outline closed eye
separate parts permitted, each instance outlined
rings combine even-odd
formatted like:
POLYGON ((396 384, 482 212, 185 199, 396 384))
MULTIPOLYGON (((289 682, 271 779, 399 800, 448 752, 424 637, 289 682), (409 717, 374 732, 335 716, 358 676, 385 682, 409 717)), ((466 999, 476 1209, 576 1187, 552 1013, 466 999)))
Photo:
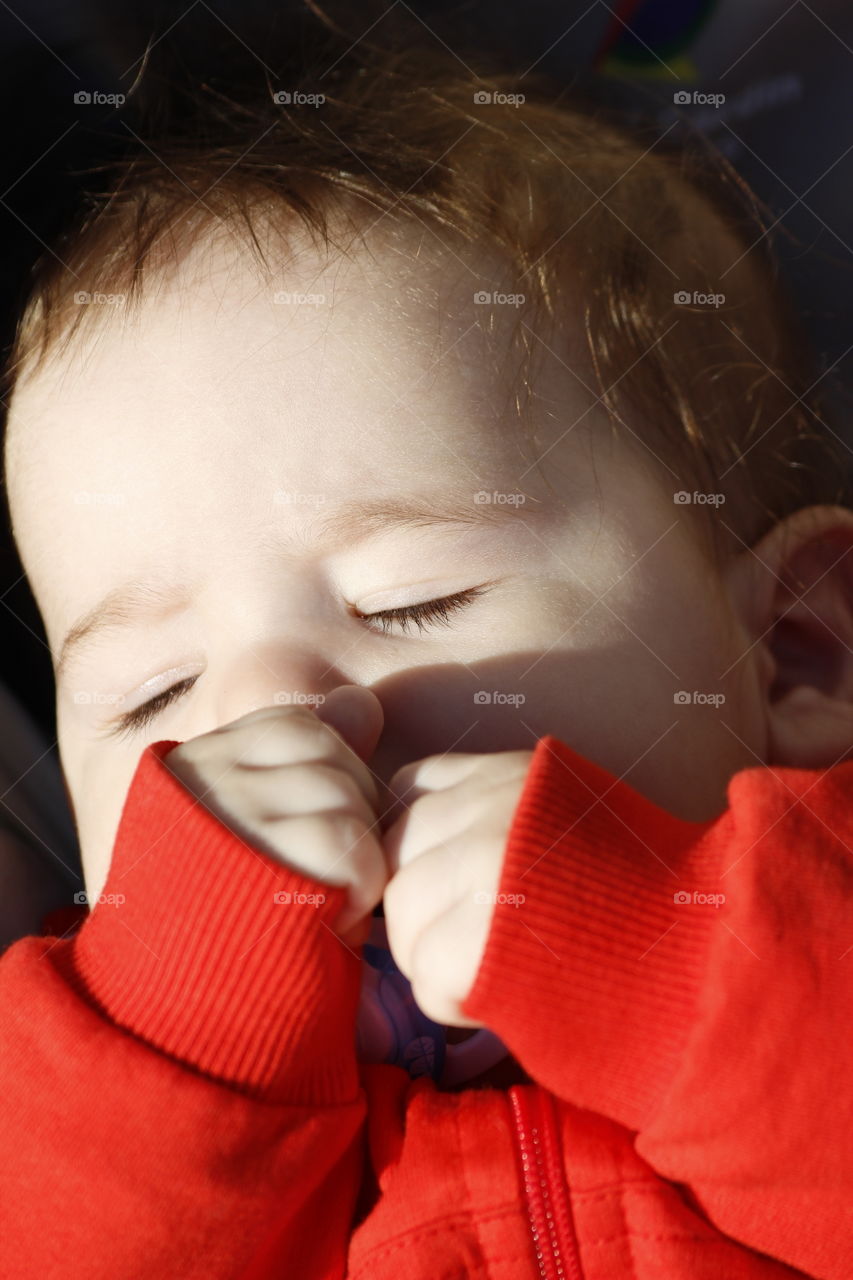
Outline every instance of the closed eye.
MULTIPOLYGON (((379 622, 381 633, 387 635, 395 624, 405 631, 410 624, 416 625, 421 632, 436 621, 448 626, 450 616, 487 590, 487 585, 467 589, 439 599, 365 615, 354 610, 355 616, 369 623, 379 622)), ((108 737, 123 738, 144 728, 168 707, 177 701, 193 687, 199 676, 191 676, 180 681, 129 712, 123 713, 110 727, 104 736, 108 737)))
POLYGON ((410 623, 417 625, 419 631, 423 631, 430 623, 439 622, 448 626, 450 615, 461 609, 486 590, 485 586, 467 589, 443 598, 370 614, 357 613, 354 615, 372 623, 379 622, 382 634, 388 634, 394 624, 399 625, 405 633, 410 623))
POLYGON ((193 675, 180 681, 129 712, 124 713, 113 723, 104 736, 122 738, 145 727, 170 705, 184 695, 194 684, 199 677, 193 675))

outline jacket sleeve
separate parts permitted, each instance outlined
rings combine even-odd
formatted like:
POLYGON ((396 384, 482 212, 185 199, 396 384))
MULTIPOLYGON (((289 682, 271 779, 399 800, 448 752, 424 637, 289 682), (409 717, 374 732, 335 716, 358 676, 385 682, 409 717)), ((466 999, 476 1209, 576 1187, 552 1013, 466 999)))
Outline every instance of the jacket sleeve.
POLYGON ((714 821, 693 824, 673 817, 551 735, 538 741, 508 839, 498 899, 483 960, 462 1012, 496 1031, 533 1079, 564 1100, 617 1121, 636 1133, 635 1149, 665 1179, 682 1185, 690 1202, 727 1236, 818 1278, 850 1280, 853 1262, 853 762, 823 772, 762 767, 741 771, 728 782, 728 808, 714 821))
POLYGON ((162 760, 174 743, 160 742, 143 752, 125 803, 107 882, 97 903, 74 938, 23 937, 0 959, 0 1108, 3 1140, 0 1185, 4 1222, 0 1251, 3 1277, 86 1275, 91 1280, 176 1275, 191 1278, 297 1275, 306 1280, 342 1277, 363 1162, 365 1105, 355 1062, 355 1022, 362 962, 329 927, 344 902, 344 889, 320 885, 246 845, 185 791, 162 760))

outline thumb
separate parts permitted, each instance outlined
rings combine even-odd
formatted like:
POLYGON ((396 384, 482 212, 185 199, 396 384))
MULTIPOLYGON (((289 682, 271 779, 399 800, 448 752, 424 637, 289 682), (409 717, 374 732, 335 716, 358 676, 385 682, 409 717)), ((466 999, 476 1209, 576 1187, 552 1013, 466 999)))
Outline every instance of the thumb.
POLYGON ((355 685, 343 685, 333 690, 315 709, 317 716, 340 735, 364 763, 368 762, 376 747, 384 725, 384 717, 381 704, 377 696, 366 687, 355 685))

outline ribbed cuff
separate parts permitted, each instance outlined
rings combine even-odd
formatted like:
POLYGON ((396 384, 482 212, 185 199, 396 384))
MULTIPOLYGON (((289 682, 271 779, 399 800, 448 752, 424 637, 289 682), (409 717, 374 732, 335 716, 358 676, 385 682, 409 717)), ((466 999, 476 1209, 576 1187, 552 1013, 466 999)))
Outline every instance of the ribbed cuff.
POLYGON ((73 975, 82 993, 115 1023, 156 1048, 203 1073, 272 1102, 331 1105, 353 1100, 359 1088, 355 1055, 355 1024, 361 976, 361 958, 334 935, 331 926, 347 899, 345 888, 318 883, 246 844, 189 793, 162 761, 175 742, 151 743, 141 756, 124 806, 107 883, 69 951, 73 975))
POLYGON ((507 841, 498 898, 483 959, 462 1013, 494 1029, 532 1077, 563 1098, 639 1129, 649 1122, 672 1081, 691 1030, 711 940, 727 909, 711 902, 720 892, 722 818, 706 823, 690 823, 672 816, 553 736, 538 741, 507 841))

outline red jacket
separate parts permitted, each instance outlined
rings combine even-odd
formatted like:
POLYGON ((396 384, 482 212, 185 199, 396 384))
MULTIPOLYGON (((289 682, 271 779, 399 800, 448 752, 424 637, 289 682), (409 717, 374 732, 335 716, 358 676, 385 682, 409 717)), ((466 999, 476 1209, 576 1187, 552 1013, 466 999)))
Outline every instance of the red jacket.
POLYGON ((524 908, 498 901, 483 962, 463 1011, 494 1029, 536 1084, 445 1092, 392 1066, 358 1066, 352 1045, 362 963, 330 929, 345 891, 323 885, 325 904, 283 910, 274 892, 317 893, 319 885, 245 845, 189 797, 162 762, 170 741, 146 748, 130 788, 104 893, 126 899, 99 902, 74 937, 23 937, 0 960, 2 1135, 0 1273, 9 1280, 50 1277, 348 1280, 526 1280, 762 1280, 803 1274, 833 1280, 853 1278, 853 761, 822 772, 751 767, 730 780, 727 811, 707 824, 679 821, 550 735, 538 742, 508 840, 500 893, 525 895, 524 908))

